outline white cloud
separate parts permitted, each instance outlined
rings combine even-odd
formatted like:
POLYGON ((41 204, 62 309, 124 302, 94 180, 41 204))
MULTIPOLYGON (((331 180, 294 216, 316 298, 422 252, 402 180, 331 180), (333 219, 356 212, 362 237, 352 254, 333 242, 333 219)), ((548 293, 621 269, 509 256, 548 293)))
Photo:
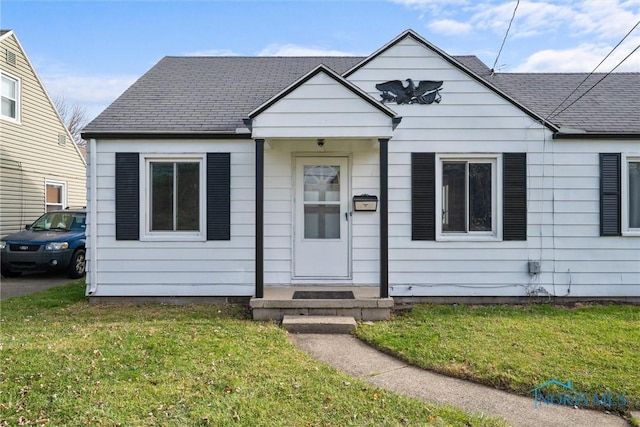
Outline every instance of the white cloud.
MULTIPOLYGON (((611 50, 614 46, 583 43, 574 48, 558 50, 541 50, 528 57, 522 64, 511 71, 516 72, 591 72, 611 50)), ((609 72, 629 54, 637 44, 632 46, 633 42, 621 45, 595 72, 609 72)), ((614 71, 618 72, 640 72, 640 49, 627 59, 614 71)))
POLYGON ((403 5, 413 10, 421 11, 419 18, 421 20, 426 17, 437 16, 444 17, 449 16, 449 10, 453 9, 452 6, 458 7, 469 4, 469 0, 390 0, 394 3, 403 5))
POLYGON ((292 44, 270 44, 259 52, 257 56, 356 56, 356 53, 327 49, 321 47, 303 46, 292 44))
POLYGON ((628 32, 640 18, 640 2, 634 1, 621 2, 617 1, 591 1, 578 2, 576 6, 576 13, 571 22, 571 27, 579 32, 594 35, 602 39, 620 38, 628 32))
MULTIPOLYGON (((622 1, 618 0, 568 0, 562 1, 546 0, 541 1, 520 1, 510 34, 511 38, 529 37, 542 34, 555 33, 575 37, 595 37, 602 40, 620 39, 640 18, 640 2, 633 0, 622 1)), ((459 29, 464 29, 466 34, 472 31, 489 31, 495 34, 503 35, 510 22, 516 4, 515 0, 506 1, 500 0, 474 3, 462 0, 391 0, 395 3, 414 9, 432 11, 427 16, 441 18, 432 20, 427 26, 432 31, 447 35, 458 34, 444 23, 452 23, 459 29), (451 4, 466 5, 462 7, 448 8, 451 4)))
POLYGON ((428 24, 428 28, 437 33, 448 35, 460 35, 467 34, 471 32, 473 28, 471 24, 448 19, 442 19, 444 20, 434 21, 428 24))
MULTIPOLYGON (((547 2, 520 2, 511 30, 511 37, 522 37, 536 35, 542 32, 557 30, 571 20, 575 13, 570 6, 558 5, 547 2)), ((516 1, 496 5, 490 4, 480 5, 469 21, 479 30, 490 30, 498 34, 504 34, 512 17, 516 1)))
POLYGON ((50 96, 54 99, 61 97, 70 104, 78 104, 86 109, 88 119, 92 120, 129 87, 136 81, 139 76, 118 75, 106 75, 86 76, 70 74, 52 74, 42 73, 41 77, 46 88, 50 96))
POLYGON ((134 82, 138 78, 133 76, 92 76, 62 75, 52 76, 44 75, 43 79, 51 95, 61 95, 68 99, 81 99, 90 102, 101 102, 112 101, 134 82))

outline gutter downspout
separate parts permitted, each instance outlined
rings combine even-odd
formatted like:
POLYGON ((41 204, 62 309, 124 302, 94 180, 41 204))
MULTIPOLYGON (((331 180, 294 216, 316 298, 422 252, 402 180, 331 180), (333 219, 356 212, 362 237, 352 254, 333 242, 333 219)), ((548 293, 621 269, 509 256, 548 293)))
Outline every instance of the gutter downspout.
POLYGON ((89 262, 90 266, 86 294, 89 296, 93 295, 97 290, 98 283, 97 278, 97 223, 97 216, 96 212, 97 204, 97 172, 96 167, 97 163, 96 140, 92 138, 89 142, 89 161, 88 167, 89 189, 90 196, 88 202, 88 209, 89 231, 88 242, 90 258, 89 262))

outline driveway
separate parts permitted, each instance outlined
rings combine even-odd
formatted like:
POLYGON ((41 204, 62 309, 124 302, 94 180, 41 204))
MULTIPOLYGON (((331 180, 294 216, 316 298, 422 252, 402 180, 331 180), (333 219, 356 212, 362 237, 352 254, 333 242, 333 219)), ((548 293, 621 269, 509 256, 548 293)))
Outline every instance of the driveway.
POLYGON ((25 295, 33 293, 50 288, 62 285, 73 281, 73 279, 68 278, 65 273, 26 273, 19 277, 13 278, 8 278, 0 277, 0 300, 4 300, 11 297, 25 295))

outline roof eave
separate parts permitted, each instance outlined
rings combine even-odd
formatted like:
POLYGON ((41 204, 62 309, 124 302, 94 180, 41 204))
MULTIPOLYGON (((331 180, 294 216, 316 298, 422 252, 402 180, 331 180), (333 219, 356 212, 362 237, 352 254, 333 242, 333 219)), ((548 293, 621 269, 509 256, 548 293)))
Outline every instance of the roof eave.
POLYGON ((81 134, 83 139, 89 140, 90 139, 188 139, 232 139, 236 140, 243 139, 251 139, 251 132, 221 131, 205 131, 201 132, 193 131, 176 132, 170 131, 93 131, 89 130, 81 134))
POLYGON ((621 133, 601 132, 585 132, 571 133, 557 132, 553 134, 553 139, 593 139, 626 140, 631 140, 636 139, 640 140, 640 133, 638 132, 621 133))

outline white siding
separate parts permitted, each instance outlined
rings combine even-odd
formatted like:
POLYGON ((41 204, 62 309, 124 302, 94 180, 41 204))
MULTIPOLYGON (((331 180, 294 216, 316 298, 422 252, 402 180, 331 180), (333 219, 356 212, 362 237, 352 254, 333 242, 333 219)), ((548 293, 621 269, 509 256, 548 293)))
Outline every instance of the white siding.
POLYGON ((252 141, 200 140, 196 141, 174 140, 150 141, 120 140, 116 141, 100 140, 97 144, 96 160, 96 201, 89 200, 97 215, 95 236, 89 235, 88 244, 89 267, 98 266, 95 276, 89 274, 87 278, 96 277, 94 296, 249 296, 254 294, 255 261, 255 208, 254 197, 255 157, 252 141), (219 152, 231 152, 231 241, 172 242, 126 241, 115 241, 115 152, 161 153, 168 154, 219 152), (91 259, 93 247, 97 245, 97 259, 91 259))
MULTIPOLYGON (((330 139, 325 142, 325 151, 319 155, 315 141, 295 140, 274 140, 270 142, 271 149, 265 151, 265 203, 264 224, 265 236, 264 240, 265 270, 264 280, 266 285, 287 285, 292 283, 293 241, 293 204, 294 182, 292 178, 294 156, 348 156, 350 160, 351 180, 351 194, 379 194, 378 142, 374 140, 358 140, 330 139)), ((377 285, 379 281, 379 212, 354 212, 350 222, 352 245, 352 283, 356 285, 377 285)))
POLYGON ((554 140, 554 175, 552 183, 554 187, 553 224, 555 264, 554 281, 556 288, 573 296, 640 296, 640 239, 636 236, 599 236, 599 153, 612 152, 635 154, 640 153, 640 142, 604 140, 596 141, 570 140, 554 140))
POLYGON ((390 137, 392 133, 390 117, 324 73, 319 73, 278 101, 254 118, 252 134, 253 138, 330 138, 345 138, 349 137, 360 138, 390 137))
POLYGON ((599 152, 638 152, 638 142, 595 142, 552 140, 550 133, 523 112, 449 64, 436 54, 408 38, 385 52, 348 78, 373 96, 379 96, 374 84, 390 80, 410 78, 416 80, 444 80, 441 104, 391 106, 404 118, 389 145, 389 198, 390 292, 392 296, 422 296, 439 295, 462 296, 522 296, 531 293, 579 296, 640 296, 640 239, 629 237, 599 237, 599 152), (477 242, 411 241, 411 196, 410 153, 422 151, 440 153, 484 153, 527 152, 528 216, 528 239, 523 242, 477 242), (541 261, 542 273, 537 276, 528 275, 527 264, 529 260, 541 261))

